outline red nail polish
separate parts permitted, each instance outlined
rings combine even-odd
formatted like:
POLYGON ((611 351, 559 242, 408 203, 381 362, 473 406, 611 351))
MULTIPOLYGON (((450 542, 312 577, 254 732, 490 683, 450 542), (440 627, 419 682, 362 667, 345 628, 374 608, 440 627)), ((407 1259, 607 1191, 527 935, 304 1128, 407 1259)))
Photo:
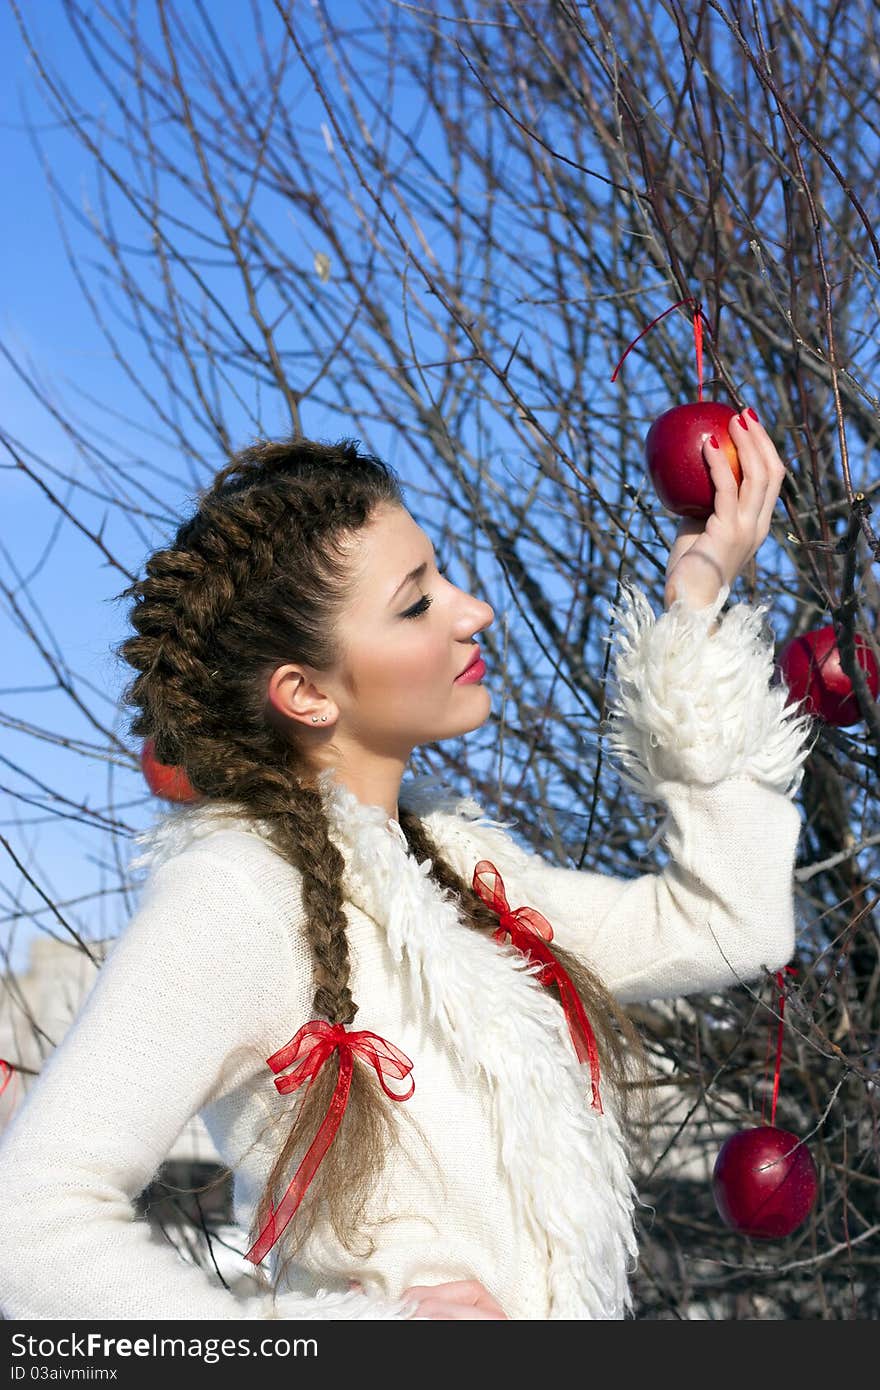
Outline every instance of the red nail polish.
POLYGON ((745 421, 744 415, 740 414, 737 418, 738 422, 744 430, 748 430, 748 425, 746 419, 745 421))
POLYGON ((717 449, 720 447, 719 442, 714 434, 709 437, 709 442, 712 448, 717 449))
POLYGON ((756 414, 754 410, 750 407, 747 412, 755 422, 759 422, 759 418, 756 414))

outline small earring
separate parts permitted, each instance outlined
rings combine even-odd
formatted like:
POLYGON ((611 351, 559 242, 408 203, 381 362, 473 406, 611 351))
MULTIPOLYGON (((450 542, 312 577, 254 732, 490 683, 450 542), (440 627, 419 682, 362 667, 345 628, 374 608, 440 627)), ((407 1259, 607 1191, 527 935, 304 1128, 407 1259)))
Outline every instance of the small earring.
MULTIPOLYGON (((322 722, 325 722, 327 718, 326 714, 320 717, 322 722)), ((312 722, 318 722, 318 716, 312 716, 312 722)))

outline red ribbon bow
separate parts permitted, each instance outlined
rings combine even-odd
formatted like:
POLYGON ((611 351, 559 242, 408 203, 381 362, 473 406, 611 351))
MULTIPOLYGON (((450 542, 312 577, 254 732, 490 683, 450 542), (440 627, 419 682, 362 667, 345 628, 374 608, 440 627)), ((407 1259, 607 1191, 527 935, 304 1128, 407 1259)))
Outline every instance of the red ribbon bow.
POLYGON ((581 1063, 588 1061, 591 1069, 592 1107, 604 1114, 599 1091, 599 1059, 595 1037, 579 996, 569 975, 546 944, 553 939, 553 930, 546 918, 536 909, 526 906, 511 911, 501 875, 492 862, 484 859, 476 864, 473 876, 473 889, 500 917, 500 926, 493 934, 493 940, 502 941, 509 935, 513 944, 543 968, 535 976, 543 986, 557 985, 577 1057, 581 1063))
POLYGON ((377 1034, 367 1031, 349 1032, 346 1025, 314 1020, 302 1026, 287 1044, 267 1059, 267 1063, 276 1074, 296 1062, 295 1070, 273 1083, 281 1094, 289 1093, 307 1081, 307 1092, 328 1057, 338 1048, 340 1056, 337 1083, 324 1120, 281 1201, 266 1221, 257 1239, 244 1258, 258 1265, 281 1235, 297 1209, 340 1125, 350 1090, 354 1053, 373 1066, 384 1092, 394 1101, 406 1101, 414 1092, 414 1079, 405 1094, 397 1095, 386 1086, 386 1075, 402 1079, 412 1071, 413 1063, 403 1052, 377 1034))

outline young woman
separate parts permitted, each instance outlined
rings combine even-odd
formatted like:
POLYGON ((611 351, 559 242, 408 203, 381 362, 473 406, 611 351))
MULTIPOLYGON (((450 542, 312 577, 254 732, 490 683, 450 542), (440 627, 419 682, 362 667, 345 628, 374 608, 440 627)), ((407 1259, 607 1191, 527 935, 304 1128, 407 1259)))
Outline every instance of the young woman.
POLYGON ((413 748, 480 729, 492 710, 491 658, 464 675, 494 612, 439 571, 429 538, 409 514, 392 470, 351 443, 263 442, 242 451, 220 472, 170 546, 149 557, 145 578, 129 587, 134 630, 119 650, 137 674, 126 691, 135 737, 154 737, 159 760, 184 766, 201 799, 170 811, 144 836, 133 866, 150 868, 138 910, 114 945, 68 1032, 51 1056, 0 1143, 0 1303, 10 1319, 621 1318, 633 1309, 628 1280, 636 1261, 628 1136, 645 1058, 625 1003, 726 987, 787 963, 794 944, 793 863, 800 823, 795 804, 810 717, 785 707, 786 688, 770 686, 774 648, 759 607, 738 604, 716 622, 735 577, 766 537, 785 468, 758 420, 743 416, 732 427, 745 478, 739 490, 719 450, 705 447, 717 494, 712 518, 680 526, 667 569, 667 611, 657 618, 638 588, 625 588, 607 733, 623 777, 647 799, 665 804, 669 867, 631 880, 556 866, 522 847, 472 800, 446 791, 431 777, 404 777, 413 748), (190 1117, 199 1112, 234 1179, 235 1218, 248 1233, 253 1294, 237 1295, 154 1239, 132 1208, 190 1117))

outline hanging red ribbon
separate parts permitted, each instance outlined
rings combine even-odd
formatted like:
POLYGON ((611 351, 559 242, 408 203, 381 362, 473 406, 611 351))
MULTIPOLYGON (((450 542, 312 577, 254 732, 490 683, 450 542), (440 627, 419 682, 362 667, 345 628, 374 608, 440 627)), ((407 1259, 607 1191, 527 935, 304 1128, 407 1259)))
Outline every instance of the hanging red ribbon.
MULTIPOLYGON (((774 1126, 780 1080, 781 1062, 783 1042, 785 1001, 784 984, 784 972, 795 974, 796 968, 788 965, 776 972, 775 977, 779 994, 779 1016, 777 1030, 777 1041, 771 1109, 770 1125, 774 1126)), ((769 1055, 772 1038, 772 1023, 768 1037, 767 1057, 765 1061, 769 1060, 769 1055)), ((764 1118, 766 1095, 762 1099, 761 1119, 764 1124, 764 1118)))
POLYGON ((634 346, 664 317, 675 309, 689 303, 695 306, 693 316, 693 327, 698 385, 698 398, 701 402, 703 398, 703 320, 708 321, 703 313, 700 305, 693 296, 688 296, 672 305, 648 324, 646 328, 629 344, 617 365, 611 378, 613 384, 626 357, 634 346))
POLYGON ((355 1054, 372 1065, 383 1089, 391 1100, 405 1101, 414 1093, 414 1079, 405 1094, 396 1094, 386 1086, 386 1076, 403 1079, 412 1071, 413 1063, 403 1052, 377 1034, 365 1030, 349 1032, 345 1024, 331 1024, 324 1020, 314 1020, 302 1026, 286 1045, 266 1060, 276 1074, 296 1062, 295 1070, 273 1082, 280 1093, 287 1094, 307 1082, 307 1092, 324 1063, 335 1050, 339 1050, 339 1075, 324 1120, 282 1199, 265 1223, 256 1241, 244 1258, 258 1265, 281 1235, 300 1204, 311 1181, 338 1129, 347 1104, 355 1054))
POLYGON ((508 935, 513 944, 532 961, 542 966, 536 977, 543 986, 557 985, 574 1047, 579 1063, 589 1062, 592 1087, 592 1108, 604 1114, 599 1091, 600 1076, 598 1050, 594 1034, 579 996, 570 977, 546 943, 553 939, 553 930, 546 918, 536 909, 526 906, 514 910, 510 909, 501 875, 492 862, 484 859, 476 864, 473 876, 473 889, 500 917, 500 926, 493 934, 493 939, 500 942, 508 935))
POLYGON ((0 1078, 2 1078, 2 1084, 0 1084, 0 1096, 4 1093, 9 1084, 17 1074, 15 1066, 4 1058, 0 1058, 0 1078))
POLYGON ((693 326, 698 384, 698 401, 702 402, 703 396, 703 335, 702 314, 698 305, 693 318, 693 326))

